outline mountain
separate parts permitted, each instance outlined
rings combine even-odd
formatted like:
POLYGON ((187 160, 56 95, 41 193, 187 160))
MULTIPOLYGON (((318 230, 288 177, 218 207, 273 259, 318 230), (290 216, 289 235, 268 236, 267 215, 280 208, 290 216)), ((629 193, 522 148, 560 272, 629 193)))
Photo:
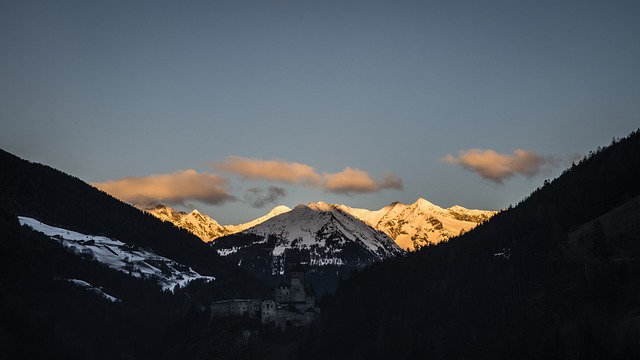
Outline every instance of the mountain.
POLYGON ((401 248, 410 251, 420 248, 428 244, 435 244, 458 235, 471 229, 495 215, 496 211, 476 210, 470 210, 460 206, 455 206, 445 209, 431 203, 421 197, 415 203, 407 205, 396 202, 376 211, 354 208, 344 205, 339 205, 340 209, 360 219, 374 228, 383 231, 392 238, 401 248))
MULTIPOLYGON (((230 288, 237 286, 236 280, 226 279, 221 274, 229 273, 231 278, 240 277, 245 278, 249 277, 235 267, 230 266, 205 244, 189 232, 179 229, 131 206, 90 185, 79 179, 45 165, 29 162, 0 149, 0 191, 0 208, 16 216, 30 217, 44 223, 85 234, 105 236, 141 248, 150 249, 156 254, 192 268, 200 274, 216 276, 218 285, 230 281, 230 288)), ((254 280, 245 279, 250 283, 259 286, 254 280)))
MULTIPOLYGON (((458 235, 471 229, 495 215, 496 211, 480 210, 472 210, 459 206, 455 206, 445 209, 431 203, 424 199, 420 198, 415 203, 407 205, 396 202, 375 211, 350 207, 346 205, 330 205, 361 220, 373 228, 384 232, 396 242, 403 250, 412 251, 428 244, 435 244, 458 235)), ((168 221, 180 228, 186 229, 206 242, 212 241, 220 237, 240 232, 262 223, 270 218, 292 210, 285 206, 277 206, 264 216, 247 223, 236 225, 221 225, 215 220, 210 217, 195 210, 189 213, 176 211, 164 205, 159 205, 153 208, 143 209, 147 212, 164 221, 168 221)))
POLYGON ((137 278, 151 278, 157 282, 163 290, 168 290, 173 292, 195 280, 212 281, 216 278, 209 276, 202 276, 188 267, 162 256, 157 255, 152 251, 127 244, 120 241, 102 236, 88 235, 69 230, 48 225, 31 218, 18 216, 21 225, 25 225, 45 235, 58 242, 75 254, 92 259, 108 267, 137 278))
POLYGON ((471 231, 450 240, 368 267, 342 282, 326 305, 310 336, 302 341, 295 358, 305 359, 350 358, 383 359, 422 359, 427 358, 470 359, 633 359, 640 355, 640 302, 637 295, 640 289, 640 129, 623 139, 615 139, 606 149, 599 148, 552 180, 548 180, 519 203, 495 215, 471 231))
POLYGON ((169 222, 180 228, 187 230, 200 238, 203 242, 209 242, 223 236, 239 232, 261 223, 275 216, 290 210, 287 206, 278 206, 273 209, 267 214, 259 218, 247 223, 236 225, 220 225, 216 220, 205 214, 201 214, 198 210, 194 209, 189 213, 177 211, 165 205, 158 205, 151 208, 143 208, 144 211, 158 218, 163 221, 169 222))
POLYGON ((0 358, 62 358, 103 359, 126 358, 194 358, 203 346, 212 353, 225 354, 239 349, 222 341, 189 345, 193 336, 219 340, 229 332, 219 324, 210 329, 203 311, 213 300, 233 298, 259 298, 268 294, 268 288, 246 272, 224 260, 212 249, 191 233, 177 228, 116 199, 79 179, 45 165, 29 162, 0 149, 0 285, 0 358))
POLYGON ((303 263, 307 268, 309 278, 316 288, 322 291, 331 290, 336 284, 339 276, 346 276, 351 270, 363 268, 376 262, 405 253, 391 238, 382 232, 378 231, 334 205, 319 202, 306 205, 299 205, 290 211, 278 215, 239 233, 220 238, 210 244, 214 249, 233 263, 248 270, 256 276, 275 285, 287 270, 297 263, 303 263))
POLYGON ((195 209, 189 213, 177 211, 165 205, 157 205, 156 207, 143 209, 146 212, 165 222, 169 222, 180 228, 184 229, 199 237, 202 241, 207 242, 211 241, 219 237, 233 233, 224 226, 220 225, 217 221, 205 214, 202 214, 195 209))
POLYGON ((235 225, 226 225, 226 227, 231 233, 235 233, 240 232, 255 226, 264 222, 274 217, 292 210, 288 206, 280 205, 273 208, 270 212, 263 216, 249 222, 241 224, 235 225))

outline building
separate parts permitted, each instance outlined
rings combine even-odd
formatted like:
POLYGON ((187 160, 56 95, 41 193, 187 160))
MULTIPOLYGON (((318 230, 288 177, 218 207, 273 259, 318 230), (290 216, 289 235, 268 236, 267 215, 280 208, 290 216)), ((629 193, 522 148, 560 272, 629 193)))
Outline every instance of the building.
POLYGON ((261 315, 261 302, 258 300, 235 299, 233 300, 225 300, 212 303, 211 308, 211 318, 230 317, 256 317, 261 315))
POLYGON ((304 267, 298 263, 291 271, 289 284, 282 284, 272 288, 272 298, 264 300, 250 299, 239 299, 218 301, 211 304, 211 318, 238 317, 260 318, 263 325, 271 324, 276 328, 284 330, 292 327, 305 326, 314 321, 320 310, 316 305, 315 295, 312 290, 305 288, 305 274, 304 267))

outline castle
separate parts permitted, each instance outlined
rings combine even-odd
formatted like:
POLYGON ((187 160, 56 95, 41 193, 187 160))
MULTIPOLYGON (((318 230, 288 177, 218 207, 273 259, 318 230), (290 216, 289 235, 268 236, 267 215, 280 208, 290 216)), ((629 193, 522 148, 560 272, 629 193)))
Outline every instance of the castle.
POLYGON ((315 294, 310 290, 305 288, 305 269, 300 263, 291 268, 290 283, 272 287, 272 298, 264 300, 250 299, 239 299, 218 301, 211 304, 211 319, 227 317, 241 317, 260 318, 263 325, 272 325, 276 328, 283 330, 293 327, 304 326, 314 321, 320 310, 316 305, 315 294))

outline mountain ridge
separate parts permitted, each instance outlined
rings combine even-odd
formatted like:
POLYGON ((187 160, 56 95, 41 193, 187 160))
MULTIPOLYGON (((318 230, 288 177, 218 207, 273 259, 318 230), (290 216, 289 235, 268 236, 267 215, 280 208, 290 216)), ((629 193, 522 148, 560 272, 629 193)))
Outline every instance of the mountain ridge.
POLYGON ((428 244, 436 244, 467 231, 490 218, 497 213, 496 211, 469 209, 457 205, 444 209, 422 198, 418 198, 413 204, 403 204, 399 202, 394 202, 376 211, 354 208, 344 205, 339 205, 339 207, 364 221, 374 228, 383 231, 397 242, 398 246, 410 251, 418 249, 428 244))
POLYGON ((497 214, 474 230, 452 240, 411 253, 397 261, 385 261, 358 273, 341 283, 313 333, 313 340, 300 351, 312 359, 342 358, 395 359, 446 358, 529 359, 568 359, 636 358, 640 351, 640 346, 633 335, 640 332, 638 294, 640 290, 640 216, 640 129, 623 139, 615 140, 607 147, 593 152, 552 181, 548 180, 517 204, 497 214))
MULTIPOLYGON (((194 235, 143 212, 101 191, 81 180, 49 166, 28 161, 0 149, 0 312, 0 358, 49 358, 53 357, 77 359, 156 358, 194 358, 180 345, 207 326, 198 321, 203 310, 212 300, 263 296, 268 293, 267 287, 244 271, 226 261, 194 235), (19 216, 52 226, 55 233, 47 235, 21 222, 19 216), (216 281, 189 281, 203 277, 215 276, 216 281)), ((214 346, 216 353, 230 353, 227 343, 214 346)), ((221 338, 219 329, 209 336, 221 338)))
POLYGON ((361 269, 376 262, 405 253, 394 241, 383 232, 372 228, 367 224, 334 205, 319 202, 298 205, 291 210, 278 215, 241 232, 220 238, 209 244, 221 255, 266 282, 274 285, 278 283, 284 273, 298 263, 304 264, 308 269, 311 280, 320 292, 331 291, 336 287, 339 276, 347 276, 352 270, 361 269))
POLYGON ((258 218, 248 222, 235 225, 221 225, 214 219, 206 214, 200 213, 197 209, 193 209, 191 212, 177 211, 166 205, 159 204, 153 207, 140 207, 140 209, 153 216, 163 221, 171 223, 177 227, 187 230, 198 237, 205 242, 211 242, 218 238, 228 235, 240 232, 265 221, 272 217, 291 210, 291 209, 283 205, 276 206, 268 213, 258 218))
MULTIPOLYGON (((316 208, 328 209, 333 207, 344 211, 361 220, 373 228, 384 232, 396 242, 404 250, 412 251, 428 244, 435 244, 467 231, 495 215, 498 211, 470 209, 457 205, 445 209, 431 203, 423 198, 419 198, 412 204, 403 204, 396 201, 378 210, 371 210, 351 207, 343 204, 329 204, 322 201, 306 204, 316 208)), ((206 242, 214 241, 218 238, 228 235, 241 232, 266 221, 275 216, 292 210, 288 207, 281 205, 274 207, 268 214, 249 222, 236 225, 221 225, 214 219, 195 210, 189 213, 176 211, 165 205, 159 205, 143 210, 165 221, 168 221, 181 228, 188 230, 206 242)))

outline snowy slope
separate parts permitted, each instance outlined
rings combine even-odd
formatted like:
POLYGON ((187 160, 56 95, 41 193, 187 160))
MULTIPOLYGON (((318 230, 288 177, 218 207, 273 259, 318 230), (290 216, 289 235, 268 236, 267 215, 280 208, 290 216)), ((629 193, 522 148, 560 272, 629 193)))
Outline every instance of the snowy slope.
POLYGON ((142 209, 152 215, 164 221, 171 222, 176 226, 187 230, 194 234, 204 241, 209 242, 223 236, 239 232, 261 223, 273 217, 290 210, 287 206, 278 206, 273 209, 267 214, 259 218, 247 223, 235 225, 220 225, 217 221, 205 214, 202 214, 195 209, 189 213, 178 211, 164 205, 159 205, 153 208, 142 209))
POLYGON ((121 300, 113 296, 106 293, 99 288, 94 286, 87 282, 83 280, 77 279, 64 279, 67 281, 77 286, 85 289, 96 294, 97 295, 108 300, 112 302, 120 302, 121 300))
POLYGON ((143 209, 146 212, 158 218, 163 221, 167 221, 172 223, 176 226, 187 230, 199 237, 202 241, 209 242, 216 238, 233 233, 224 226, 220 225, 217 221, 205 214, 202 214, 195 209, 189 213, 177 211, 164 205, 159 205, 153 208, 143 209))
POLYGON ((224 226, 232 233, 240 232, 260 224, 274 217, 292 210, 288 206, 280 205, 273 208, 270 212, 265 215, 254 220, 249 222, 237 225, 228 225, 224 226))
MULTIPOLYGON (((247 233, 251 233, 265 237, 271 235, 278 235, 281 239, 296 240, 296 247, 309 247, 318 243, 322 239, 321 234, 338 233, 344 235, 343 241, 351 241, 359 243, 367 250, 381 259, 401 253, 390 239, 382 233, 374 231, 364 223, 341 211, 337 207, 322 202, 305 205, 299 205, 286 215, 275 218, 247 230, 247 233)), ((284 241, 273 249, 273 255, 281 255, 291 242, 284 241)))
POLYGON ((334 206, 321 202, 315 204, 299 205, 290 211, 283 213, 235 235, 219 239, 211 244, 220 254, 241 265, 256 267, 260 260, 269 259, 264 262, 266 269, 258 269, 258 271, 274 275, 283 274, 289 266, 297 262, 306 263, 309 267, 330 265, 337 266, 347 266, 351 268, 360 268, 380 260, 395 256, 404 252, 385 234, 372 228, 363 222, 334 206))
POLYGON ((19 217, 20 224, 28 226, 37 231, 41 232, 60 243, 66 248, 81 256, 87 256, 113 269, 127 273, 135 277, 144 277, 155 278, 162 289, 172 291, 177 288, 185 286, 190 282, 197 279, 203 279, 207 281, 216 280, 212 277, 203 276, 194 271, 189 267, 158 255, 149 250, 138 248, 120 241, 102 236, 87 235, 69 230, 48 225, 28 217, 19 217))
MULTIPOLYGON (((412 204, 393 203, 379 210, 372 210, 353 208, 346 205, 329 205, 325 203, 309 204, 309 207, 330 207, 335 210, 339 210, 361 220, 375 229, 382 231, 394 240, 402 249, 410 251, 421 247, 429 243, 434 244, 458 235, 471 229, 494 215, 496 211, 478 210, 472 210, 459 206, 455 206, 444 209, 421 198, 412 204)), ((169 221, 177 226, 188 230, 208 242, 224 236, 241 232, 261 224, 274 217, 292 211, 287 206, 274 207, 268 214, 245 224, 233 225, 220 225, 213 219, 195 210, 190 213, 180 212, 159 204, 156 208, 144 210, 165 221, 169 221)))
POLYGON ((384 232, 396 241, 399 246, 410 251, 423 246, 429 243, 434 244, 460 234, 471 229, 494 215, 496 211, 476 210, 471 210, 458 206, 445 209, 431 203, 424 199, 420 198, 415 203, 407 205, 395 202, 377 211, 364 209, 352 208, 345 205, 339 205, 338 208, 360 219, 374 228, 384 232))

